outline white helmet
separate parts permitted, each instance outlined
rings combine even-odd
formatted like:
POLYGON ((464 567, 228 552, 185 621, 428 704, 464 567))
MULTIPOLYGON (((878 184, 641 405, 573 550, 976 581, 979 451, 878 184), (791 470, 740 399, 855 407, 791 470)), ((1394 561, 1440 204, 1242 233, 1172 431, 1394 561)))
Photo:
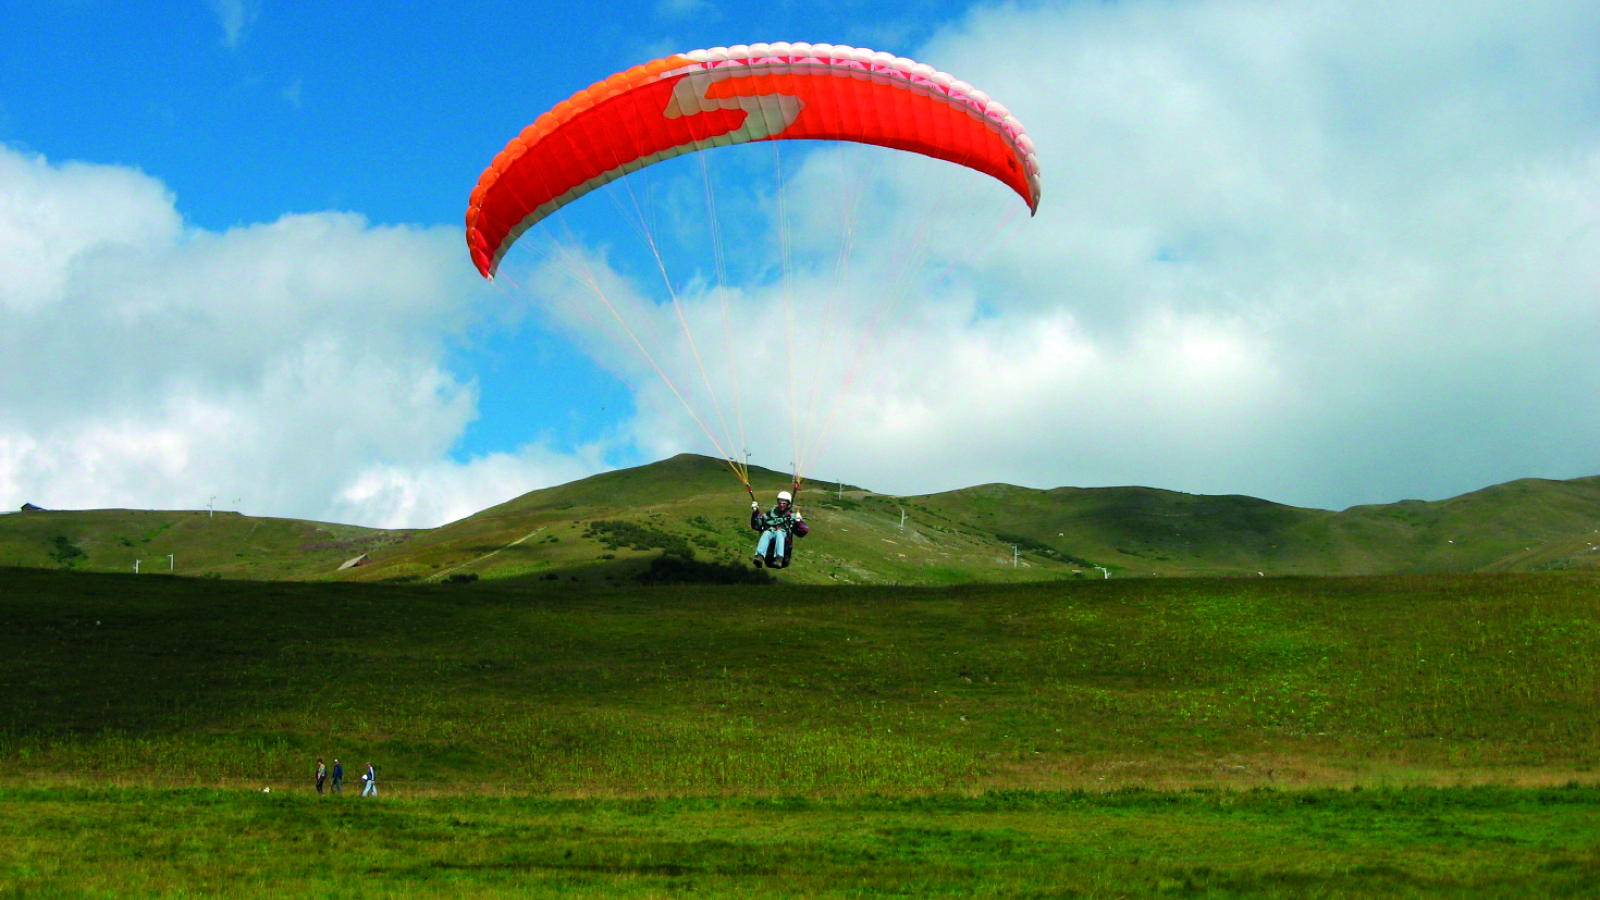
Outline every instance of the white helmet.
POLYGON ((792 495, 787 491, 780 491, 777 495, 777 500, 780 502, 792 502, 792 495))

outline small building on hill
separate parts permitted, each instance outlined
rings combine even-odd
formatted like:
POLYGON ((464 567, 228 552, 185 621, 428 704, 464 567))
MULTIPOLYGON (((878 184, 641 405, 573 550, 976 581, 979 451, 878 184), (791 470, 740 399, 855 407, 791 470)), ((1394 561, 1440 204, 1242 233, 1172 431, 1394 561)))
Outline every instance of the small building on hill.
POLYGON ((43 508, 29 502, 24 504, 19 510, 23 512, 38 511, 45 511, 43 508))
POLYGON ((339 566, 340 571, 355 567, 367 565, 372 562, 369 555, 364 554, 346 561, 339 566))

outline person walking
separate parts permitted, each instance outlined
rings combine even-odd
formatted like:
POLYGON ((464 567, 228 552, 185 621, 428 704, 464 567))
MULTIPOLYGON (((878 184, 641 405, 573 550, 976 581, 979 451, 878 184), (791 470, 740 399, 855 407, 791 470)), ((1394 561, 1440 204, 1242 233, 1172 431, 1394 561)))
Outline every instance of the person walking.
POLYGON ((362 793, 362 797, 370 796, 377 797, 377 781, 375 769, 370 761, 366 766, 366 771, 362 776, 365 786, 362 793))
POLYGON ((343 769, 340 760, 335 758, 332 773, 331 794, 342 794, 342 787, 343 769))
POLYGON ((322 796, 324 792, 324 788, 327 777, 327 769, 323 761, 320 757, 316 762, 315 779, 315 787, 318 795, 322 796))

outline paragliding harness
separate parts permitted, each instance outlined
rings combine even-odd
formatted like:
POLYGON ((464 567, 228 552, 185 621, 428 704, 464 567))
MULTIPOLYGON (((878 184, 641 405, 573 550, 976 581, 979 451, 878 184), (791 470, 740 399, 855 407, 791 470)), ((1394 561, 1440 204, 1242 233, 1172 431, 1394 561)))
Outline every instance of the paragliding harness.
MULTIPOLYGON (((788 567, 792 560, 795 539, 804 537, 810 532, 807 523, 795 518, 795 508, 792 502, 785 512, 775 506, 770 513, 763 513, 758 509, 753 510, 751 516, 751 529, 758 532, 777 531, 781 536, 782 552, 778 550, 779 540, 769 541, 764 555, 758 554, 758 558, 767 568, 779 569, 788 567)), ((747 485, 752 501, 756 502, 753 490, 747 485)), ((796 480, 793 491, 798 494, 799 484, 796 480)))

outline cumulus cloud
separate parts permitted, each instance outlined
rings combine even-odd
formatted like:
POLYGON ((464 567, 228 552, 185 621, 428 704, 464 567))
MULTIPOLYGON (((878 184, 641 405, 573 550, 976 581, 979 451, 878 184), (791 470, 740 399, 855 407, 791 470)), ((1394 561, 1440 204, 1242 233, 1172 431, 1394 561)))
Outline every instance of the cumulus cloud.
POLYGON ((1435 5, 1230 3, 1073 6, 1034 14, 981 10, 927 52, 1005 100, 1034 133, 1046 171, 1047 198, 1041 216, 1011 248, 1013 272, 1035 287, 1008 307, 1023 318, 1052 309, 1070 312, 1106 354, 1106 371, 1129 369, 1098 391, 1059 390, 1112 422, 1125 415, 1099 399, 1136 403, 1144 438, 1113 425, 1101 442, 1088 437, 1057 470, 1206 491, 1231 490, 1323 505, 1449 494, 1517 476, 1569 477, 1596 472, 1600 419, 1584 412, 1586 385, 1552 373, 1592 371, 1587 349, 1598 338, 1600 129, 1589 104, 1600 51, 1589 39, 1600 20, 1593 6, 1572 3, 1435 5), (1173 321, 1187 321, 1249 351, 1254 414, 1216 431, 1199 412, 1234 402, 1234 392, 1197 392, 1202 373, 1131 364, 1173 321), (1152 396, 1136 401, 1114 387, 1148 383, 1152 396), (1024 60, 1059 60, 1039 76, 1024 60))
POLYGON ((213 12, 218 18, 223 31, 223 44, 230 48, 238 48, 259 16, 261 9, 260 0, 208 0, 213 12))
MULTIPOLYGON (((1045 200, 1037 218, 1007 226, 994 242, 978 227, 930 238, 924 272, 960 271, 925 283, 887 329, 846 321, 838 346, 867 348, 874 365, 850 387, 815 471, 902 493, 999 480, 1037 485, 1141 483, 1199 492, 1236 492, 1325 507, 1449 495, 1520 476, 1573 477, 1600 472, 1600 423, 1591 398, 1600 333, 1600 127, 1592 102, 1600 63, 1600 8, 1580 2, 1409 4, 1218 0, 981 7, 913 53, 1001 98, 1034 135, 1044 168, 1045 200)), ((787 400, 783 302, 767 269, 736 280, 741 341, 766 374, 742 379, 744 420, 761 461, 781 469, 794 454, 787 400)), ((898 158, 882 165, 861 197, 871 226, 850 260, 863 283, 900 283, 891 249, 920 227, 908 209, 927 209, 931 192, 966 203, 967 184, 898 158)), ((597 353, 639 386, 637 441, 660 452, 708 447, 707 438, 628 347, 593 339, 597 353)), ((784 196, 796 242, 838 202, 801 172, 784 196)), ((726 213, 746 247, 772 223, 757 209, 726 213)), ((695 331, 717 335, 715 302, 686 298, 695 331)), ((696 385, 700 355, 664 349, 681 384, 696 385)), ((644 304, 634 314, 654 332, 672 333, 676 311, 644 304)), ((802 274, 791 289, 808 298, 827 291, 802 274)), ((807 315, 799 331, 814 337, 818 321, 807 315)))
POLYGON ((604 459, 604 447, 597 445, 580 448, 575 452, 557 452, 538 445, 529 445, 512 452, 487 453, 464 464, 441 458, 413 465, 379 465, 366 468, 337 496, 334 508, 337 521, 423 522, 439 523, 459 520, 535 488, 570 482, 609 468, 604 459))
MULTIPOLYGON (((200 506, 213 494, 255 511, 383 525, 434 525, 534 488, 596 472, 619 445, 648 458, 714 450, 902 494, 999 481, 1038 486, 1140 484, 1328 507, 1450 495, 1519 476, 1566 478, 1599 472, 1600 423, 1592 398, 1600 323, 1600 127, 1592 99, 1600 64, 1600 7, 1580 2, 1130 2, 979 7, 911 54, 1000 98, 1030 129, 1044 165, 1044 204, 1034 219, 996 183, 898 153, 842 166, 846 154, 787 150, 781 228, 775 187, 716 193, 726 254, 688 253, 705 217, 696 159, 655 166, 613 208, 644 203, 670 272, 670 297, 652 259, 623 249, 631 222, 593 228, 580 210, 543 246, 573 246, 570 257, 540 255, 500 280, 633 389, 637 407, 605 444, 563 453, 536 438, 458 461, 450 453, 477 412, 477 383, 445 364, 444 344, 486 313, 456 227, 376 227, 356 215, 317 212, 213 233, 187 227, 161 181, 127 167, 58 163, 0 148, 0 504, 200 506), (632 334, 603 305, 573 303, 593 277, 632 334)), ((735 147, 705 155, 742 177, 735 147)), ((773 147, 761 147, 751 168, 771 171, 773 147)))
POLYGON ((475 321, 483 291, 461 254, 458 229, 375 226, 352 214, 287 215, 275 222, 211 233, 186 227, 161 182, 125 167, 62 164, 0 147, 0 349, 8 363, 0 369, 0 501, 9 506, 198 508, 214 495, 252 512, 387 526, 426 525, 592 469, 598 463, 559 459, 536 443, 516 452, 457 462, 448 454, 476 413, 477 385, 446 368, 444 340, 475 321))

